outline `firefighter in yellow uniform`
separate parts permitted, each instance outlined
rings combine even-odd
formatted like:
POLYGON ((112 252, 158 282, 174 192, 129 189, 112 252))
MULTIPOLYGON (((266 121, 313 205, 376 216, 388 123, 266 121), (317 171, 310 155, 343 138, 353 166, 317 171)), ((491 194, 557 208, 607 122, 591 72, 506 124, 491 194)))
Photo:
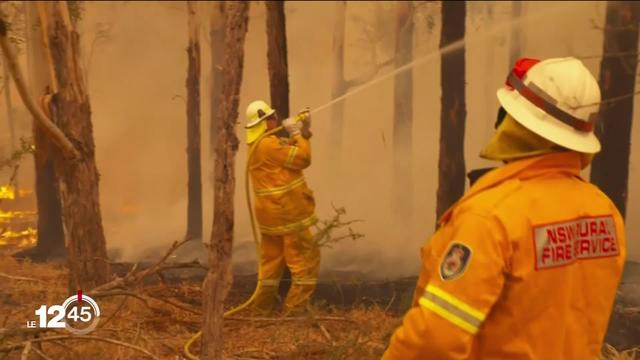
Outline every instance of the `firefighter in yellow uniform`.
POLYGON ((409 360, 414 359, 597 359, 600 352, 625 260, 625 237, 623 219, 611 200, 595 186, 580 177, 580 173, 600 149, 600 143, 592 132, 601 97, 598 84, 586 67, 574 57, 542 60, 522 59, 517 62, 506 83, 497 93, 501 106, 495 135, 480 155, 485 158, 507 163, 482 175, 470 188, 439 220, 439 228, 421 252, 422 268, 417 284, 413 305, 392 337, 383 359, 409 360))
POLYGON ((271 312, 277 296, 279 284, 286 264, 289 268, 292 275, 292 283, 284 304, 286 314, 297 313, 305 311, 316 285, 320 259, 320 252, 309 228, 317 222, 314 197, 305 180, 303 170, 310 166, 311 160, 309 112, 303 112, 297 115, 308 118, 303 122, 287 119, 281 122, 288 134, 275 134, 266 136, 256 143, 259 137, 267 131, 280 126, 275 110, 263 101, 254 101, 247 107, 247 143, 251 146, 256 146, 249 164, 255 199, 255 212, 261 233, 260 256, 260 276, 257 293, 252 306, 254 313, 265 315, 271 312))

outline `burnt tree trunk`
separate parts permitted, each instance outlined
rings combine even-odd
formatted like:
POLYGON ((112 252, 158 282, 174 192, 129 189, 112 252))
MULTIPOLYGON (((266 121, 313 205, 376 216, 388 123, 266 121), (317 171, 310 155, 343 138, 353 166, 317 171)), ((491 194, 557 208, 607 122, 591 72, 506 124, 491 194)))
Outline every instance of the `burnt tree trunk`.
MULTIPOLYGON (((337 1, 336 8, 332 48, 333 68, 331 98, 335 99, 345 94, 348 89, 345 79, 344 72, 344 51, 346 18, 346 1, 337 1)), ((330 159, 338 159, 342 149, 345 105, 345 100, 332 104, 331 111, 331 130, 330 159)))
POLYGON ((72 143, 79 156, 73 160, 62 153, 59 148, 52 149, 56 172, 59 176, 63 218, 68 256, 69 276, 69 291, 74 292, 78 289, 89 289, 109 281, 109 267, 106 251, 106 243, 101 218, 98 183, 99 176, 95 161, 95 150, 89 98, 82 75, 79 52, 80 45, 79 36, 71 24, 67 3, 63 1, 38 3, 41 27, 46 57, 48 61, 53 92, 50 107, 52 119, 72 143))
MULTIPOLYGON (((455 202, 463 195, 465 184, 464 138, 465 130, 466 109, 465 96, 465 48, 463 46, 449 52, 443 52, 441 56, 441 100, 440 145, 438 168, 437 212, 437 219, 455 202)), ((440 47, 443 48, 451 44, 464 39, 465 31, 466 2, 446 2, 442 2, 442 26, 440 47)))
POLYGON ((277 111, 279 118, 284 119, 288 117, 290 112, 289 105, 289 88, 288 73, 287 48, 285 18, 283 1, 266 1, 267 18, 266 23, 267 29, 268 49, 267 53, 270 88, 271 105, 277 111))
POLYGON ((606 20, 603 49, 603 56, 600 69, 599 81, 602 99, 608 99, 623 96, 628 96, 622 99, 602 104, 600 109, 598 125, 596 129, 597 134, 602 144, 602 150, 593 160, 591 171, 591 181, 602 189, 612 200, 623 216, 626 214, 631 136, 634 97, 629 97, 635 90, 637 63, 637 57, 613 56, 606 56, 613 53, 631 53, 636 54, 638 50, 638 23, 640 19, 640 4, 636 2, 616 1, 608 1, 607 5, 606 20))
MULTIPOLYGON (((393 197, 394 201, 394 213, 402 219, 406 219, 412 212, 413 187, 411 162, 412 156, 412 130, 413 108, 413 70, 409 69, 395 75, 394 92, 394 111, 393 134, 394 158, 394 185, 395 193, 393 197)), ((413 7, 412 2, 397 2, 395 58, 395 67, 399 68, 411 62, 413 57, 413 36, 414 30, 413 7)))
POLYGON ((511 1, 512 7, 512 21, 517 21, 517 23, 512 23, 511 28, 510 51, 510 55, 509 72, 512 67, 520 56, 521 52, 522 44, 521 45, 522 39, 520 28, 521 30, 521 23, 517 20, 519 20, 522 15, 522 5, 521 1, 511 1))
POLYGON ((216 122, 219 117, 217 113, 221 110, 222 96, 222 83, 224 75, 223 70, 224 52, 225 26, 225 17, 224 12, 225 6, 223 1, 214 1, 212 4, 212 11, 210 19, 210 37, 211 71, 211 91, 210 98, 211 104, 209 137, 210 135, 210 156, 212 161, 215 161, 215 150, 217 141, 216 122))
MULTIPOLYGON (((268 44, 268 48, 267 52, 270 90, 271 105, 277 112, 279 119, 284 119, 290 116, 288 72, 286 26, 284 8, 284 1, 266 1, 267 18, 266 25, 268 44)), ((284 297, 290 286, 291 274, 289 267, 285 267, 285 271, 282 278, 284 284, 279 289, 280 294, 284 297)), ((286 136, 286 130, 283 130, 282 135, 286 136)))
POLYGON ((3 89, 5 101, 6 111, 10 140, 10 151, 8 156, 9 158, 16 149, 16 141, 15 126, 13 116, 13 108, 11 99, 10 82, 10 75, 9 68, 6 62, 3 61, 3 89))
POLYGON ((244 51, 244 42, 248 24, 249 2, 235 2, 225 2, 226 28, 224 50, 224 63, 225 75, 222 86, 222 106, 218 114, 216 130, 218 137, 216 149, 213 225, 209 253, 209 270, 203 284, 203 305, 204 313, 202 347, 203 359, 218 359, 222 358, 223 338, 223 323, 224 301, 232 282, 231 264, 234 221, 235 157, 238 147, 238 139, 235 132, 235 127, 238 116, 239 95, 242 78, 244 51))
MULTIPOLYGON (((35 248, 21 252, 18 256, 25 256, 37 261, 62 258, 66 256, 62 218, 62 211, 58 183, 51 154, 53 144, 49 140, 44 129, 34 120, 33 124, 35 179, 35 192, 38 212, 37 227, 37 244, 35 248)), ((46 88, 50 87, 45 59, 45 52, 42 45, 40 25, 36 6, 34 2, 25 2, 25 21, 27 60, 31 94, 36 99, 40 99, 47 92, 46 88)))
POLYGON ((200 71, 201 67, 199 33, 199 24, 197 20, 196 2, 187 1, 189 43, 187 48, 188 66, 186 83, 187 93, 187 147, 188 181, 187 226, 186 238, 202 240, 202 225, 203 218, 201 168, 201 144, 200 121, 200 71))

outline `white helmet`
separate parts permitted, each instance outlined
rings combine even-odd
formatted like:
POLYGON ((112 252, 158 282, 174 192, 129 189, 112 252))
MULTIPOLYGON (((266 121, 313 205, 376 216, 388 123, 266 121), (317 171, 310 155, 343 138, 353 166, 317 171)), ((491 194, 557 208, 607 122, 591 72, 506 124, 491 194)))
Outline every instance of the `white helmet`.
POLYGON ((580 60, 572 57, 554 58, 542 61, 525 58, 518 60, 508 78, 505 86, 497 91, 498 100, 504 109, 516 120, 531 131, 554 143, 574 151, 592 154, 600 151, 601 146, 593 130, 601 99, 600 89, 596 80, 580 60))
POLYGON ((244 126, 247 130, 247 143, 251 144, 267 130, 267 127, 263 120, 274 114, 275 110, 270 107, 265 101, 257 100, 249 104, 246 111, 247 124, 244 126))

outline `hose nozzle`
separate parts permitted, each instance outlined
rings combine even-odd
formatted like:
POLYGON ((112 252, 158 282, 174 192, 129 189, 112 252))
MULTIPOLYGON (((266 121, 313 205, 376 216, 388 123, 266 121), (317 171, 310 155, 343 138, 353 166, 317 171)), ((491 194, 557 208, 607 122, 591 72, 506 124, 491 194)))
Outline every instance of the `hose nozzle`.
POLYGON ((295 116, 295 120, 296 122, 300 121, 305 121, 309 119, 310 117, 310 111, 309 107, 307 107, 302 110, 295 116))

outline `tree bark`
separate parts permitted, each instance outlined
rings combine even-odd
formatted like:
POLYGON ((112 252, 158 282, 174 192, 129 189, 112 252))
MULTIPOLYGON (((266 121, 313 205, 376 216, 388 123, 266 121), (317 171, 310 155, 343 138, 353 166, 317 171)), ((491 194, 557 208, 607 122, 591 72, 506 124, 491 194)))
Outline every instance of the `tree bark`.
MULTIPOLYGON (((268 45, 267 55, 269 76, 271 104, 276 111, 280 119, 288 118, 290 114, 288 70, 288 59, 285 13, 284 12, 284 1, 266 1, 267 19, 266 26, 268 45)), ((290 286, 291 274, 289 267, 285 267, 285 271, 282 277, 283 283, 278 292, 284 297, 290 286)), ((286 136, 286 130, 283 130, 279 135, 286 136)))
MULTIPOLYGON (((32 128, 35 147, 34 155, 35 175, 35 192, 38 212, 37 229, 37 244, 35 248, 22 254, 34 260, 46 260, 54 258, 65 258, 66 252, 62 219, 62 210, 58 184, 51 155, 53 145, 49 140, 45 131, 35 119, 32 128)), ((34 2, 24 1, 26 25, 26 42, 28 70, 31 95, 37 99, 43 96, 50 85, 48 80, 47 67, 44 61, 44 49, 42 45, 40 25, 36 6, 34 2)))
POLYGON ((187 227, 186 238, 202 240, 203 211, 202 204, 201 161, 200 105, 200 71, 201 67, 199 33, 199 24, 197 18, 196 3, 192 1, 187 1, 189 43, 187 48, 188 66, 186 83, 187 93, 187 147, 188 181, 187 227))
MULTIPOLYGON (((602 144, 602 150, 593 160, 591 171, 591 181, 603 190, 612 200, 623 216, 625 216, 628 192, 628 185, 629 165, 634 97, 629 97, 601 105, 596 132, 602 144)), ((607 1, 607 7, 603 51, 599 80, 602 99, 608 99, 635 93, 637 62, 637 57, 613 56, 606 56, 613 53, 638 53, 638 21, 640 21, 640 4, 636 2, 618 1, 607 1)))
POLYGON ((56 173, 59 177, 63 217, 68 255, 69 277, 69 291, 74 292, 78 289, 89 289, 109 281, 109 268, 106 251, 106 243, 101 218, 98 183, 99 176, 95 161, 95 148, 91 118, 90 102, 80 66, 79 47, 80 49, 79 35, 72 27, 66 1, 38 2, 38 8, 46 59, 48 60, 50 80, 53 92, 49 109, 53 120, 74 146, 79 156, 72 160, 68 158, 57 148, 52 151, 56 173))
POLYGON ((279 118, 284 119, 288 117, 290 113, 289 104, 289 90, 288 71, 287 50, 286 31, 284 5, 284 1, 266 1, 267 19, 266 23, 267 28, 268 48, 267 54, 269 74, 271 104, 278 114, 279 118))
MULTIPOLYGON (((67 137, 43 111, 30 94, 25 80, 17 60, 16 50, 8 39, 7 26, 4 21, 0 18, 0 44, 5 62, 10 71, 11 75, 14 79, 14 83, 21 98, 26 108, 47 132, 53 142, 71 159, 77 159, 80 155, 78 151, 67 137)), ((53 72, 53 68, 50 68, 51 72, 53 72)))
MULTIPOLYGON (((461 48, 441 54, 441 83, 442 93, 441 98, 440 147, 438 167, 439 173, 439 183, 437 193, 437 206, 436 211, 437 219, 464 194, 465 178, 464 141, 466 114, 465 91, 465 49, 463 45, 461 48)), ((444 1, 442 5, 442 27, 440 47, 443 48, 450 44, 464 39, 465 31, 466 2, 450 2, 444 1)))
POLYGON ((10 74, 9 67, 6 61, 2 61, 3 71, 3 82, 6 111, 7 118, 10 138, 11 154, 16 150, 16 138, 14 122, 13 115, 13 108, 11 99, 10 82, 10 74))
POLYGON ((226 26, 224 60, 225 77, 222 86, 223 105, 218 113, 219 119, 216 123, 216 131, 218 138, 216 149, 213 226, 209 251, 209 270, 203 284, 203 298, 204 314, 202 348, 203 359, 218 359, 222 358, 223 338, 222 328, 223 322, 224 300, 232 283, 231 263, 234 222, 235 157, 238 147, 238 139, 235 132, 235 127, 238 116, 239 95, 242 78, 244 51, 244 42, 248 24, 249 2, 225 2, 226 26))
POLYGON ((223 1, 212 1, 212 11, 210 21, 210 39, 211 61, 211 90, 210 99, 211 103, 210 126, 210 151, 211 160, 215 162, 215 152, 217 140, 216 122, 219 117, 218 113, 221 109, 222 97, 222 84, 224 76, 223 70, 224 52, 225 28, 226 30, 224 12, 225 6, 223 1))
MULTIPOLYGON (((394 214, 402 219, 409 217, 412 213, 413 186, 412 175, 412 129, 413 107, 413 71, 410 69, 399 73, 395 76, 394 91, 394 118, 393 129, 394 163, 394 214)), ((396 27, 395 62, 395 68, 401 67, 412 61, 413 55, 414 11, 412 2, 397 2, 396 27)))

